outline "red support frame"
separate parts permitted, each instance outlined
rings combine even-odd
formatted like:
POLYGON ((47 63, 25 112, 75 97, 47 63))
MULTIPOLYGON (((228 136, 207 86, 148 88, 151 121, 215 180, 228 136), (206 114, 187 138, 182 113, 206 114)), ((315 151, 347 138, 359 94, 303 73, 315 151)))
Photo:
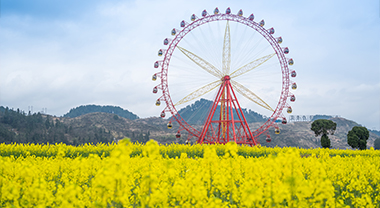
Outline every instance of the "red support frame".
POLYGON ((258 143, 257 139, 253 137, 245 117, 238 101, 236 95, 230 82, 230 76, 225 76, 216 96, 211 109, 207 117, 206 121, 200 134, 197 141, 199 144, 205 143, 209 144, 220 143, 224 144, 228 142, 233 141, 238 144, 242 144, 257 145, 258 143), (224 103, 220 105, 222 114, 221 112, 218 120, 213 120, 216 110, 220 103, 224 103), (234 118, 234 112, 236 112, 238 119, 234 118), (214 126, 218 127, 215 130, 214 126))

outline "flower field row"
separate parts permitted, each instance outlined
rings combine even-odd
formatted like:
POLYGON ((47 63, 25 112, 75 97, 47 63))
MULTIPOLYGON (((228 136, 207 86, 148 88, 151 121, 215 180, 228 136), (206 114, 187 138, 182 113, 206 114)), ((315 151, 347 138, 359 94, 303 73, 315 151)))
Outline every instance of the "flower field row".
MULTIPOLYGON (((167 207, 171 206, 186 207, 380 207, 380 156, 377 150, 354 151, 348 150, 329 150, 321 149, 309 150, 294 148, 262 148, 242 147, 235 144, 203 146, 199 145, 159 145, 151 140, 146 145, 126 143, 80 147, 84 154, 74 147, 60 145, 24 146, 25 150, 21 148, 13 150, 21 154, 4 154, 0 159, 0 203, 2 207, 167 207), (37 148, 46 148, 52 153, 44 155, 37 148), (77 151, 76 155, 67 153, 77 151)), ((7 148, 19 147, 16 145, 0 145, 1 154, 7 148)))
POLYGON ((105 156, 109 156, 111 151, 115 148, 116 144, 104 144, 100 143, 96 145, 87 144, 79 146, 72 146, 61 143, 59 144, 21 144, 23 143, 18 144, 14 143, 15 144, 8 144, 0 143, 0 156, 5 157, 5 156, 22 157, 32 156, 39 157, 55 157, 58 155, 65 157, 75 158, 76 157, 87 157, 91 154, 96 154, 100 156, 104 155, 105 156))
MULTIPOLYGON (((72 158, 79 157, 87 157, 92 154, 95 154, 99 156, 108 157, 113 149, 118 145, 114 143, 110 144, 104 144, 100 143, 95 145, 90 144, 86 144, 78 146, 72 146, 61 143, 57 144, 8 144, 0 143, 0 157, 12 156, 16 158, 21 157, 33 156, 38 157, 55 157, 59 155, 63 157, 68 157, 72 158)), ((372 149, 365 151, 360 151, 333 149, 310 149, 286 148, 274 147, 276 148, 260 147, 240 146, 237 150, 237 154, 244 157, 260 157, 272 155, 276 155, 280 153, 286 152, 290 149, 297 149, 297 151, 302 157, 306 157, 314 155, 318 156, 321 154, 327 154, 331 156, 351 157, 354 156, 368 156, 372 157, 375 156, 380 157, 380 151, 376 151, 372 149)), ((206 145, 185 145, 171 144, 169 145, 160 145, 157 147, 162 157, 167 158, 165 157, 173 158, 180 157, 182 153, 186 153, 189 157, 194 158, 203 157, 205 150, 210 147, 206 145)), ((144 148, 143 144, 136 143, 130 147, 132 150, 129 157, 141 156, 144 148)), ((226 149, 223 145, 216 145, 214 147, 218 156, 224 156, 226 149)))

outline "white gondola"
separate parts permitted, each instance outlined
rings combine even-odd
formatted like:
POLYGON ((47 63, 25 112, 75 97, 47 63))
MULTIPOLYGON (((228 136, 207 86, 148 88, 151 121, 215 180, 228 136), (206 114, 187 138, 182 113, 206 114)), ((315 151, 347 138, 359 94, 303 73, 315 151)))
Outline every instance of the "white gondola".
POLYGON ((159 63, 157 60, 154 64, 154 68, 158 68, 160 64, 159 63))

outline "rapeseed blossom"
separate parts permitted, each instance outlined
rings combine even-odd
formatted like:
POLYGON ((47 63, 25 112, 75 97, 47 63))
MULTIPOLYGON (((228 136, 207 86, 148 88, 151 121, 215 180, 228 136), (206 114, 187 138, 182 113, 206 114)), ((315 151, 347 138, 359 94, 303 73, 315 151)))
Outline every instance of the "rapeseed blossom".
POLYGON ((118 144, 104 145, 86 145, 78 147, 67 146, 63 144, 49 145, 8 145, 0 144, 1 155, 0 160, 0 203, 2 207, 171 207, 175 206, 182 207, 380 207, 379 185, 380 181, 380 154, 378 150, 367 150, 363 151, 316 149, 249 147, 229 143, 225 145, 160 145, 151 140, 145 145, 124 141, 118 144))

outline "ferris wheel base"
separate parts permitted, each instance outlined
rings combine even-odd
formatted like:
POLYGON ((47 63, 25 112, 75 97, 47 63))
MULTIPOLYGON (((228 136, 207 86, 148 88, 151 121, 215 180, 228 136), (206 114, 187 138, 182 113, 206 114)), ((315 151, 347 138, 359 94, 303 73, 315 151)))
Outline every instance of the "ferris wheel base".
POLYGON ((197 143, 204 144, 225 144, 229 142, 234 142, 238 144, 244 144, 254 146, 260 144, 253 136, 239 103, 236 96, 232 86, 230 82, 230 76, 225 76, 217 94, 202 130, 198 138, 197 143), (218 106, 220 107, 219 119, 215 120, 214 116, 218 106))
MULTIPOLYGON (((241 145, 245 145, 254 146, 259 145, 259 143, 249 142, 236 142, 236 144, 241 145)), ((230 142, 206 142, 208 143, 204 142, 203 144, 226 144, 230 142)))

